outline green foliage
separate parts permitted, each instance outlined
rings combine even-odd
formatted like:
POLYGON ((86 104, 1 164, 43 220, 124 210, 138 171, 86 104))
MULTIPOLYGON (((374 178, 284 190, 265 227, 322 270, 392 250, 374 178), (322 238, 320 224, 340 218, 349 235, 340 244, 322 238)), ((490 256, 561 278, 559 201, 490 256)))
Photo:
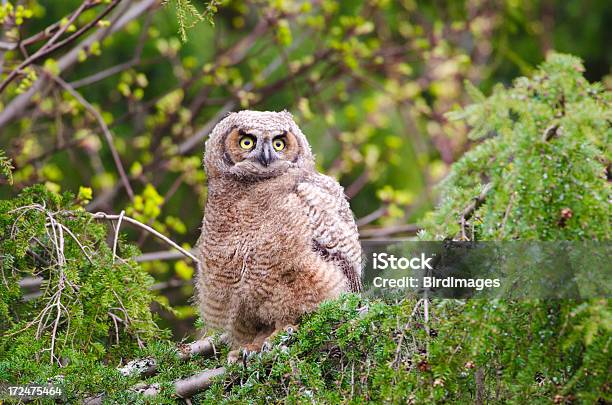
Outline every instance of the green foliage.
POLYGON ((5 152, 4 151, 0 149, 0 174, 7 178, 9 184, 13 185, 13 179, 12 172, 14 168, 12 164, 12 160, 6 156, 5 152))
MULTIPOLYGON (((549 403, 559 394, 565 399, 575 398, 586 404, 611 399, 606 387, 610 362, 608 353, 610 340, 601 330, 586 351, 575 335, 587 317, 583 305, 570 312, 566 304, 517 303, 441 300, 434 301, 429 310, 429 321, 424 320, 421 300, 406 299, 394 304, 377 301, 367 301, 353 295, 347 295, 339 300, 323 304, 317 312, 306 317, 295 335, 280 335, 272 352, 253 357, 244 369, 241 364, 230 369, 227 377, 196 398, 203 403, 263 403, 280 400, 287 403, 365 403, 474 403, 477 391, 482 390, 481 398, 488 403, 549 403)), ((605 312, 606 302, 598 302, 592 307, 605 312)))
POLYGON ((422 315, 412 316, 416 300, 405 300, 395 306, 376 301, 368 302, 355 295, 346 295, 338 300, 323 303, 317 312, 305 317, 295 334, 281 334, 276 340, 276 345, 271 352, 255 356, 248 361, 246 369, 240 365, 230 368, 227 379, 214 385, 205 393, 197 397, 203 403, 263 403, 281 400, 287 403, 363 403, 367 401, 392 403, 428 399, 429 393, 424 396, 412 394, 421 384, 426 385, 433 383, 434 375, 428 370, 420 372, 426 361, 425 352, 428 339, 422 315))
MULTIPOLYGON (((132 260, 139 252, 132 246, 124 244, 120 237, 116 256, 106 242, 107 224, 99 223, 79 205, 74 203, 74 196, 53 194, 40 185, 23 191, 17 199, 0 201, 0 253, 2 276, 0 287, 0 327, 3 337, 0 341, 0 381, 15 383, 45 383, 47 379, 60 374, 66 379, 66 388, 72 393, 84 388, 77 381, 88 377, 89 368, 98 369, 105 363, 116 364, 123 358, 131 358, 141 352, 137 349, 152 339, 168 335, 156 326, 149 306, 154 298, 149 288, 154 280, 132 260), (42 278, 41 294, 25 297, 18 283, 42 278)), ((92 195, 85 188, 80 194, 81 203, 92 195)))
POLYGON ((612 95, 598 83, 590 84, 581 76, 584 69, 578 58, 553 53, 531 78, 523 77, 515 80, 513 88, 496 87, 491 96, 486 99, 474 89, 469 91, 476 103, 447 115, 452 119, 466 119, 472 128, 470 138, 481 142, 454 165, 450 174, 441 185, 442 203, 429 222, 430 233, 422 237, 429 238, 436 236, 484 240, 536 239, 541 240, 606 240, 610 238, 610 208, 609 204, 610 184, 607 179, 607 171, 611 161, 612 127, 612 95), (487 183, 490 187, 483 202, 472 214, 466 223, 461 224, 462 214, 472 199, 478 197, 487 183))
MULTIPOLYGON (((453 118, 467 119, 473 129, 469 136, 482 142, 457 162, 441 187, 442 205, 430 216, 424 237, 488 240, 534 239, 539 240, 608 240, 610 235, 609 202, 610 187, 606 177, 610 161, 612 95, 604 90, 599 83, 589 84, 582 76, 583 66, 578 58, 554 53, 531 78, 518 78, 511 89, 496 88, 491 96, 486 99, 475 90, 469 90, 476 103, 449 115, 453 118), (476 197, 482 200, 465 222, 465 210, 476 197), (493 185, 483 196, 484 183, 493 185)), ((607 380, 611 365, 609 353, 612 334, 612 315, 609 300, 602 298, 577 302, 573 301, 543 302, 535 300, 519 302, 495 302, 470 301, 458 316, 444 325, 446 340, 432 346, 432 355, 440 359, 438 366, 451 390, 464 389, 464 383, 454 373, 468 362, 482 368, 484 393, 505 403, 510 398, 529 398, 531 402, 570 401, 577 399, 584 403, 611 400, 607 380), (536 376, 540 383, 544 390, 535 387, 532 382, 536 376)), ((594 274, 601 274, 606 269, 596 268, 594 274)))
MULTIPOLYGON (((217 8, 220 3, 218 0, 210 0, 206 5, 205 10, 201 13, 193 3, 189 0, 175 0, 176 12, 179 28, 179 33, 183 41, 187 41, 187 30, 199 22, 205 21, 214 26, 213 16, 217 12, 217 8)), ((171 0, 164 0, 163 4, 166 5, 171 0)))

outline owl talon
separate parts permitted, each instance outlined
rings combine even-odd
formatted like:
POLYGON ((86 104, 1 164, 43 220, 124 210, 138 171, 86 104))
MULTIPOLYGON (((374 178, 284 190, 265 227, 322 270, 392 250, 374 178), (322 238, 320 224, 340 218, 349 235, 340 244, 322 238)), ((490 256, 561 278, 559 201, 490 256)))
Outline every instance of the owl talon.
POLYGON ((243 348, 241 349, 242 357, 242 362, 245 367, 249 361, 259 354, 259 351, 251 350, 247 348, 243 348))
POLYGON ((297 332, 297 326, 293 325, 287 325, 285 328, 285 332, 290 336, 297 332))
POLYGON ((234 364, 240 361, 245 365, 253 356, 257 354, 257 351, 249 349, 248 347, 242 347, 242 348, 235 350, 230 351, 227 356, 227 360, 228 364, 234 364))
POLYGON ((266 340, 262 345, 261 351, 264 352, 268 352, 272 350, 272 344, 270 341, 266 340))
POLYGON ((297 326, 293 325, 289 324, 291 325, 286 325, 283 329, 278 331, 278 333, 283 333, 285 334, 281 336, 281 341, 284 342, 288 342, 297 331, 297 326))

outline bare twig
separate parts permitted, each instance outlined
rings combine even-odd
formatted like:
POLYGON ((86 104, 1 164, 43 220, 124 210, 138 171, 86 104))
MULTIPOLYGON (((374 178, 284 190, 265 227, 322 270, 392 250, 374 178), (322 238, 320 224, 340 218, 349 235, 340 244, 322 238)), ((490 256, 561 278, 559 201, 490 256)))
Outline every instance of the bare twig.
POLYGON ((462 218, 466 221, 470 219, 473 214, 484 202, 486 198, 488 193, 492 190, 492 183, 487 183, 482 189, 478 197, 474 198, 472 202, 466 206, 462 213, 462 218))
POLYGON ((488 183, 483 186, 481 191, 478 197, 474 198, 464 209, 461 215, 460 221, 461 229, 461 240, 469 240, 465 231, 465 229, 467 222, 472 216, 477 209, 483 204, 486 199, 487 195, 491 190, 493 186, 492 183, 488 183))
POLYGON ((119 216, 116 227, 115 232, 115 234, 113 242, 113 263, 114 263, 116 256, 119 234, 121 223, 123 219, 125 212, 126 211, 122 210, 119 216))
POLYGON ((356 220, 356 224, 360 227, 371 223, 383 216, 388 212, 388 206, 387 204, 383 204, 383 205, 374 211, 369 214, 368 214, 363 217, 356 220))
MULTIPOLYGON (((168 244, 199 265, 200 261, 192 254, 164 235, 160 233, 151 227, 136 220, 128 216, 122 215, 123 220, 134 225, 141 228, 154 235, 168 244)), ((122 216, 118 215, 113 215, 107 214, 103 212, 98 212, 92 215, 97 219, 113 220, 117 220, 122 216)))
MULTIPOLYGON (((122 322, 126 327, 135 325, 132 320, 127 311, 127 310, 118 294, 113 290, 112 291, 118 302, 120 306, 119 308, 115 307, 111 307, 110 310, 116 309, 120 311, 124 314, 125 318, 122 322)), ((144 348, 144 344, 140 338, 137 330, 134 330, 134 335, 140 348, 144 348)))
POLYGON ((86 250, 85 246, 83 245, 69 228, 62 224, 60 224, 62 228, 68 235, 72 237, 86 257, 91 264, 93 264, 92 258, 91 257, 86 250))
MULTIPOLYGON (((172 260, 180 258, 184 256, 179 252, 171 250, 163 251, 145 253, 135 258, 135 262, 146 262, 158 260, 172 260)), ((191 249, 191 253, 195 255, 195 249, 191 249)))
POLYGON ((349 200, 356 196, 359 192, 363 189, 370 179, 370 172, 366 167, 363 171, 350 185, 346 187, 345 194, 349 200))
POLYGON ((412 224, 399 224, 401 225, 396 225, 384 227, 370 228, 363 229, 359 231, 361 238, 373 238, 384 237, 396 234, 404 233, 408 233, 412 234, 416 233, 419 229, 418 225, 412 224))
POLYGON ((119 155, 113 143, 113 137, 101 114, 79 93, 61 78, 57 76, 50 75, 51 78, 67 91, 81 104, 91 113, 98 122, 111 152, 114 162, 123 184, 130 199, 134 200, 134 194, 119 155))

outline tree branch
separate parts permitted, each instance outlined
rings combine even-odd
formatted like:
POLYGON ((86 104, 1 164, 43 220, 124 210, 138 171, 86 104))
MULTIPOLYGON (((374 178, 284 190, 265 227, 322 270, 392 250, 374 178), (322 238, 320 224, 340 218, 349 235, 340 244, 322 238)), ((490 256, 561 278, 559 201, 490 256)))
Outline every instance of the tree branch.
POLYGON ((483 204, 489 192, 492 188, 492 183, 487 183, 482 189, 482 190, 478 197, 474 198, 464 209, 461 217, 464 222, 470 219, 475 211, 483 204))
MULTIPOLYGON (((117 9, 109 27, 104 27, 97 30, 91 35, 73 48, 67 53, 57 60, 57 64, 60 73, 72 66, 78 61, 79 53, 96 41, 100 42, 109 35, 114 33, 120 30, 131 21, 137 18, 159 2, 159 0, 142 0, 126 10, 130 2, 126 2, 126 7, 117 9)), ((0 129, 4 127, 17 116, 24 114, 27 107, 32 101, 35 94, 43 89, 46 82, 45 78, 41 77, 26 91, 13 99, 0 113, 0 129)))
MULTIPOLYGON (((0 85, 0 94, 24 68, 30 65, 40 58, 49 54, 60 47, 77 38, 92 26, 87 24, 68 38, 55 45, 54 44, 57 39, 66 32, 66 31, 92 2, 91 0, 85 0, 79 7, 70 17, 66 24, 60 26, 59 30, 52 36, 50 40, 32 55, 26 58, 19 66, 12 70, 4 81, 0 85)), ((105 15, 113 9, 120 0, 114 0, 108 8, 97 18, 91 21, 95 24, 105 15)))
POLYGON ((420 229, 417 225, 413 224, 401 224, 385 227, 364 229, 359 231, 360 237, 365 238, 373 238, 389 236, 394 234, 405 233, 416 233, 420 229))
POLYGON ((134 193, 127 176, 119 155, 113 143, 113 137, 101 114, 79 93, 67 83, 59 77, 50 74, 49 76, 63 88, 71 94, 81 104, 91 113, 98 122, 101 128, 112 155, 114 162, 123 184, 130 199, 133 201, 134 197, 134 193))
POLYGON ((132 224, 154 235, 182 253, 185 256, 189 258, 195 263, 199 266, 201 262, 196 257, 173 241, 166 236, 160 233, 151 227, 136 220, 128 216, 114 215, 107 214, 103 212, 96 212, 98 213, 92 214, 95 219, 115 220, 119 220, 120 218, 124 221, 132 224))
POLYGON ((493 187, 492 183, 486 183, 482 188, 481 192, 478 197, 474 198, 464 209, 461 216, 460 220, 461 230, 461 236, 462 240, 469 240, 466 233, 465 229, 467 222, 473 215, 476 210, 483 204, 486 199, 487 195, 493 187))
MULTIPOLYGON (((215 369, 210 369, 186 378, 174 381, 174 387, 177 395, 182 398, 188 398, 209 387, 212 383, 214 378, 222 375, 226 372, 224 367, 220 367, 215 369)), ((186 344, 177 344, 177 355, 182 360, 187 360, 196 355, 211 356, 216 352, 212 336, 186 344)), ((157 371, 158 364, 154 358, 145 358, 132 361, 117 370, 124 376, 147 376, 154 375, 157 371)), ((158 384, 151 384, 141 383, 134 386, 132 390, 142 393, 145 396, 155 396, 160 393, 160 388, 158 384)), ((89 405, 95 405, 102 404, 104 399, 104 393, 102 393, 85 399, 83 403, 89 405)), ((221 338, 223 342, 223 335, 221 338)))

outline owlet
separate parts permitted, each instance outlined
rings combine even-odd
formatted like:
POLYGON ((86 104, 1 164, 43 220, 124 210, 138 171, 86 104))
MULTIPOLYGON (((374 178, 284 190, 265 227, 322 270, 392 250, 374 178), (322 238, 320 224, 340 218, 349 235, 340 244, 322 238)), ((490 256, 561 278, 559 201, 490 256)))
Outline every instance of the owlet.
POLYGON ((358 292, 361 288, 361 251, 356 224, 342 187, 333 179, 316 171, 309 143, 288 112, 241 111, 229 115, 215 127, 206 144, 204 165, 208 178, 208 196, 197 250, 202 266, 196 283, 200 311, 207 325, 225 330, 233 347, 257 351, 269 336, 298 321, 301 315, 313 310, 324 300, 331 299, 346 291, 358 292))

